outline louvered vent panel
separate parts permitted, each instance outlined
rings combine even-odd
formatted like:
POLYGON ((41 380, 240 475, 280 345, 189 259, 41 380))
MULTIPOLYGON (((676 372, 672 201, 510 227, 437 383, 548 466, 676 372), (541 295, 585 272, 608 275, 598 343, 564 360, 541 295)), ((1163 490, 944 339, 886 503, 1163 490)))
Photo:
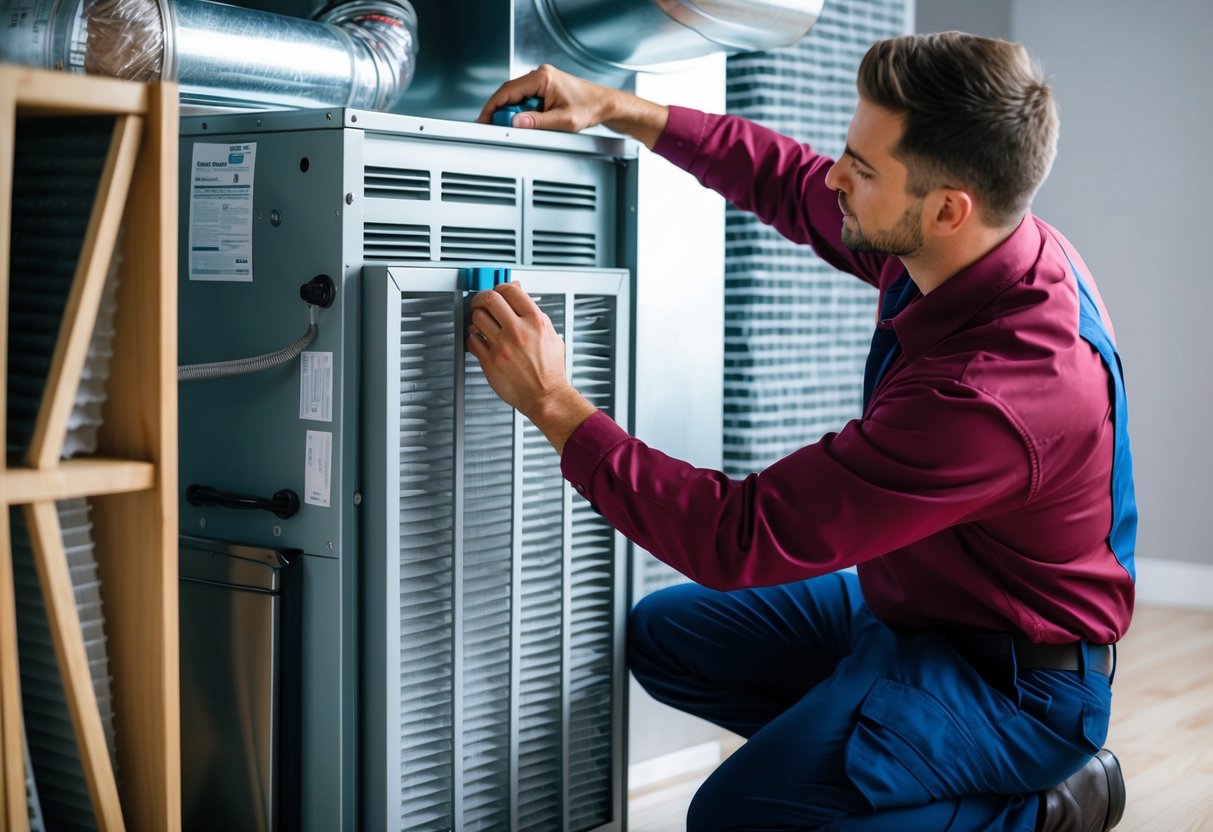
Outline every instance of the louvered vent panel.
POLYGON ((427 225, 412 224, 374 223, 364 223, 364 259, 368 262, 427 261, 431 259, 431 244, 430 229, 427 225))
MULTIPOLYGON (((618 691, 617 592, 618 535, 582 499, 572 496, 560 473, 560 461, 541 432, 519 417, 492 392, 475 358, 460 351, 463 321, 458 307, 460 292, 407 293, 402 300, 400 447, 400 621, 401 790, 399 828, 413 830, 526 830, 530 832, 579 832, 618 822, 618 691)), ((614 350, 618 309, 615 296, 586 295, 572 298, 554 278, 551 292, 532 285, 536 301, 560 333, 568 335, 573 381, 607 414, 616 410, 614 350)))
POLYGON ((597 239, 595 234, 534 230, 532 240, 532 255, 531 262, 535 265, 562 265, 591 267, 597 265, 597 239))
POLYGON ((587 296, 577 296, 575 302, 575 322, 574 337, 576 342, 573 357, 573 384, 600 409, 614 417, 614 402, 612 393, 614 362, 615 299, 611 297, 587 296))
POLYGON ((450 371, 456 336, 450 296, 403 298, 400 352, 400 448, 400 579, 401 813, 401 829, 436 832, 453 828, 454 770, 454 525, 453 506, 455 417, 453 375, 450 371))
POLYGON ((441 259, 445 261, 488 261, 496 263, 518 263, 517 244, 517 235, 513 229, 483 228, 453 226, 443 226, 441 240, 441 259))
POLYGON ((364 192, 366 197, 419 200, 429 200, 431 191, 431 175, 428 170, 395 168, 391 167, 367 166, 364 171, 364 192))
MULTIPOLYGON (((610 818, 611 770, 612 680, 612 602, 614 535, 610 526, 583 499, 573 500, 570 604, 571 622, 569 729, 570 829, 575 832, 607 822, 610 818)), ((577 296, 574 306, 573 359, 572 383, 603 411, 612 415, 615 406, 612 385, 615 300, 609 297, 577 296)))
MULTIPOLYGON (((563 735, 561 694, 562 648, 564 487, 558 458, 545 436, 528 421, 523 430, 523 477, 519 679, 519 726, 517 815, 519 828, 536 832, 560 829, 562 808, 563 735)), ((549 315, 557 332, 564 333, 564 297, 536 299, 541 309, 549 315)))
POLYGON ((594 211, 598 206, 596 185, 542 180, 535 180, 532 184, 532 206, 537 207, 594 211))
POLYGON ((517 202, 517 180, 513 178, 452 172, 443 172, 441 176, 441 200, 468 203, 514 206, 517 202))
POLYGON ((512 502, 514 490, 513 410, 501 402, 489 386, 475 358, 469 352, 465 359, 464 553, 462 606, 463 626, 463 717, 461 733, 463 743, 462 814, 464 830, 498 830, 510 827, 510 757, 512 550, 512 502))

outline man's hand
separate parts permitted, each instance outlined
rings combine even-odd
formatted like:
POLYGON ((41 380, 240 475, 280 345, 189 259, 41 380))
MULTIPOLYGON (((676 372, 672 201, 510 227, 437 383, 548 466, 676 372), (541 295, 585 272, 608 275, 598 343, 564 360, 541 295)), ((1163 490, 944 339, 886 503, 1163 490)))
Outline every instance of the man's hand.
POLYGON ((565 370, 565 344, 549 319, 517 283, 503 283, 488 291, 479 292, 472 300, 472 323, 468 331, 468 349, 479 361, 489 383, 498 396, 533 422, 546 436, 559 454, 568 438, 584 420, 597 409, 571 386, 565 370))
POLYGON ((535 96, 543 101, 543 110, 518 113, 513 120, 513 127, 536 128, 575 132, 601 124, 612 130, 638 139, 651 149, 664 128, 668 117, 668 108, 625 92, 598 85, 563 72, 550 65, 544 64, 525 75, 507 82, 489 98, 477 119, 481 123, 490 123, 493 111, 535 96))

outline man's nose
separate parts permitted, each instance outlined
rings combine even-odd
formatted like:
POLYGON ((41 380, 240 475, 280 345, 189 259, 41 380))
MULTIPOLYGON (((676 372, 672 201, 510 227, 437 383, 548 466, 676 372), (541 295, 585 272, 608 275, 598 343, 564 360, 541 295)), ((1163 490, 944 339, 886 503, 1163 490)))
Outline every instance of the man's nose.
POLYGON ((824 181, 828 187, 836 191, 841 191, 845 192, 843 177, 836 161, 828 170, 824 181))

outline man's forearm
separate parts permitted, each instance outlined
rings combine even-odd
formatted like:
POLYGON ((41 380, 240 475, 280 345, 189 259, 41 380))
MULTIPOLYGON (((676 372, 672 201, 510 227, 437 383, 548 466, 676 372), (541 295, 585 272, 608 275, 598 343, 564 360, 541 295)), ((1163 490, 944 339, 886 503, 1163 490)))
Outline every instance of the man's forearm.
POLYGON ((601 122, 607 127, 616 132, 633 137, 651 150, 665 128, 669 114, 668 107, 639 97, 627 92, 617 91, 611 101, 611 113, 601 122))
POLYGON ((597 408, 576 390, 570 386, 550 395, 523 414, 543 433, 558 454, 562 455, 566 442, 583 422, 596 412, 597 408))

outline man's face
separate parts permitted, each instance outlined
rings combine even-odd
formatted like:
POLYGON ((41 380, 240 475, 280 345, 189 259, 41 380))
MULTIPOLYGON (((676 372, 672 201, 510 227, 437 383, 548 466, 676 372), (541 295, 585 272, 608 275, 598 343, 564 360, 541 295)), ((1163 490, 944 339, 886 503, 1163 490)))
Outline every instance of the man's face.
POLYGON ((900 117, 860 98, 848 132, 846 149, 827 174, 826 184, 838 192, 839 205, 844 215, 841 237, 843 244, 854 251, 903 256, 914 255, 923 245, 922 220, 923 200, 909 195, 906 190, 908 171, 892 154, 903 130, 900 117))

